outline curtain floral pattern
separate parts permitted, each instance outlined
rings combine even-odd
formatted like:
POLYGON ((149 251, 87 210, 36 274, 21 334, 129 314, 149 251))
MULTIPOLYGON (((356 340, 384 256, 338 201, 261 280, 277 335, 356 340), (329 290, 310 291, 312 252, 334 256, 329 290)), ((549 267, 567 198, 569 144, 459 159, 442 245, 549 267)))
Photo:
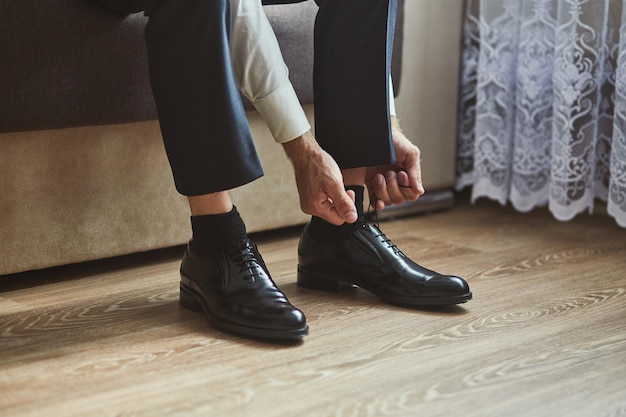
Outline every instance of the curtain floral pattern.
POLYGON ((582 211, 592 212, 596 198, 606 202, 608 211, 620 226, 626 227, 626 0, 467 0, 465 23, 458 140, 457 190, 472 185, 472 198, 489 197, 503 204, 510 202, 518 211, 528 211, 536 207, 547 205, 558 220, 570 220, 582 211))

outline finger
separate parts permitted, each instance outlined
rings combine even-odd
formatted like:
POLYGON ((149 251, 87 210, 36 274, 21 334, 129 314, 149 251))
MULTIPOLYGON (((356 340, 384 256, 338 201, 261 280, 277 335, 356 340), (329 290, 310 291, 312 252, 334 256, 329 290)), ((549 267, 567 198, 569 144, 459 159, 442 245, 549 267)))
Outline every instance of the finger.
POLYGON ((411 185, 409 177, 406 171, 400 171, 396 173, 398 177, 397 180, 399 187, 406 188, 412 188, 411 185))
POLYGON ((333 209, 338 217, 342 220, 340 224, 345 222, 349 223, 353 223, 357 221, 358 215, 355 204, 355 193, 351 190, 346 191, 344 188, 335 188, 329 193, 329 197, 333 204, 333 209))
POLYGON ((301 199, 301 208, 304 213, 321 218, 335 225, 341 225, 346 221, 339 215, 335 209, 332 201, 325 192, 318 192, 313 194, 305 194, 301 199))
POLYGON ((375 194, 377 198, 377 209, 381 209, 385 207, 385 206, 394 204, 388 192, 387 185, 385 177, 381 174, 377 174, 374 179, 374 186, 375 194), (380 206, 382 203, 382 208, 380 206))
POLYGON ((317 213, 313 214, 314 215, 321 218, 330 223, 334 225, 338 226, 345 223, 343 217, 339 215, 330 199, 326 199, 325 201, 321 202, 318 208, 317 213))
POLYGON ((398 180, 397 180, 400 192, 404 195, 405 199, 409 201, 415 201, 421 194, 418 189, 414 189, 410 184, 410 179, 408 175, 405 171, 401 171, 397 173, 398 180))
POLYGON ((376 198, 375 205, 375 209, 381 211, 379 210, 383 210, 386 206, 386 205, 383 200, 377 199, 376 198))
POLYGON ((351 190, 344 190, 343 183, 340 179, 339 181, 331 181, 321 187, 321 193, 315 203, 310 209, 309 214, 320 217, 332 224, 339 225, 346 223, 354 223, 358 218, 355 203, 355 193, 351 190))
POLYGON ((421 164, 421 158, 419 152, 416 157, 409 162, 405 168, 408 178, 409 184, 414 191, 419 195, 417 196, 424 194, 425 191, 422 183, 421 164))
MULTIPOLYGON (((354 190, 346 190, 346 192, 351 201, 352 205, 354 205, 356 201, 356 194, 354 190)), ((355 210, 356 212, 356 207, 355 210)))
POLYGON ((403 203, 407 200, 404 195, 399 186, 398 180, 398 176, 396 172, 391 170, 385 174, 385 178, 387 186, 387 190, 393 204, 397 204, 398 205, 403 203))

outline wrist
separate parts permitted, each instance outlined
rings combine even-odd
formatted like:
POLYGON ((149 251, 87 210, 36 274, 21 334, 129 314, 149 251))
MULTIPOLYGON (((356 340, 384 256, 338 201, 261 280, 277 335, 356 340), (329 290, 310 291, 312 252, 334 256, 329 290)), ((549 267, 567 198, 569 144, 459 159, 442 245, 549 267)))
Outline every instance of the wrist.
POLYGON ((283 148, 288 158, 294 163, 307 159, 310 155, 316 151, 319 147, 311 131, 309 131, 304 134, 290 141, 282 143, 283 148))

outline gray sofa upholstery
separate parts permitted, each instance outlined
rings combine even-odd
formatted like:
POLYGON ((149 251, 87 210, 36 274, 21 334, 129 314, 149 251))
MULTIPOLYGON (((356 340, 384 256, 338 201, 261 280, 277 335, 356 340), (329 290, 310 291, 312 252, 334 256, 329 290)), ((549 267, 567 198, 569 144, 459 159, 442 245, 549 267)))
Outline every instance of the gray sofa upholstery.
MULTIPOLYGON (((77 126, 135 122, 156 119, 156 113, 150 88, 143 32, 147 19, 141 12, 125 16, 117 14, 85 0, 0 0, 0 132, 64 128, 77 126)), ((313 23, 316 7, 313 0, 298 4, 267 6, 265 8, 281 45, 285 60, 289 66, 291 79, 302 103, 312 103, 313 23)), ((399 84, 401 65, 401 27, 396 42, 398 52, 394 54, 394 76, 399 84)))

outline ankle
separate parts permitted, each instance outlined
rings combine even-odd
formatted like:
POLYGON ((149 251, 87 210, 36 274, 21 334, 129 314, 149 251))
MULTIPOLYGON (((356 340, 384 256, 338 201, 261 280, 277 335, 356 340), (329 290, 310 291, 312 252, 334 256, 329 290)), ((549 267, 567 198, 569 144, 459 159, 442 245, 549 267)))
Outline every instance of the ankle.
POLYGON ((229 213, 195 216, 191 217, 193 237, 190 243, 191 248, 196 255, 201 257, 213 255, 220 252, 225 249, 236 245, 244 241, 247 237, 245 225, 236 208, 234 205, 232 209, 229 213))

